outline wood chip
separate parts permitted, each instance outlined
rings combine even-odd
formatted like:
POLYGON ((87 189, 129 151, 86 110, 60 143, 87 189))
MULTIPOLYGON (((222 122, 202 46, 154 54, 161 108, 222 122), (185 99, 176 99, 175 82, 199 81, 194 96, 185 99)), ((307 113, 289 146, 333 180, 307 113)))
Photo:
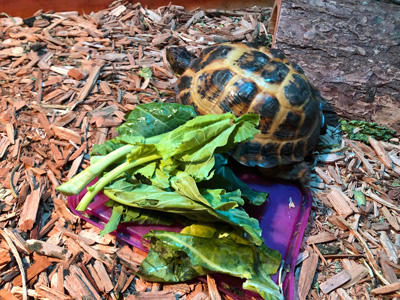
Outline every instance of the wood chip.
POLYGON ((378 234, 380 234, 380 241, 382 246, 389 258, 389 260, 396 264, 398 264, 399 261, 397 255, 397 250, 396 248, 389 238, 388 234, 384 231, 382 231, 378 234))
POLYGON ((326 231, 324 231, 316 235, 308 237, 306 240, 307 243, 310 244, 324 243, 334 241, 338 239, 333 235, 330 233, 326 231))
POLYGON ((80 145, 82 141, 81 135, 75 131, 72 130, 67 128, 57 126, 53 126, 52 128, 54 132, 55 135, 59 138, 63 140, 70 141, 78 145, 80 145))
POLYGON ((50 243, 37 240, 27 240, 26 242, 28 250, 50 257, 58 258, 63 260, 67 260, 71 257, 72 253, 68 250, 63 247, 58 246, 50 243))
POLYGON ((400 282, 395 282, 397 283, 394 283, 371 290, 371 295, 376 295, 387 294, 395 292, 399 290, 400 290, 400 282))
POLYGON ((369 139, 369 141, 371 145, 375 151, 378 156, 378 157, 383 164, 384 164, 386 168, 391 169, 393 164, 391 159, 390 157, 384 148, 384 147, 381 146, 380 142, 376 140, 370 136, 369 139))
MULTIPOLYGON (((51 265, 51 262, 47 257, 43 256, 38 256, 35 261, 31 266, 26 269, 26 276, 28 281, 30 280, 39 274, 46 269, 51 265)), ((19 274, 13 281, 12 284, 15 286, 20 286, 22 283, 22 278, 19 274)))
POLYGON ((356 284, 362 279, 366 277, 369 273, 368 269, 364 266, 360 264, 357 264, 357 265, 347 269, 348 273, 350 274, 351 280, 346 283, 342 286, 343 289, 347 289, 356 284))
POLYGON ((40 189, 35 189, 28 195, 23 206, 22 210, 18 224, 19 229, 22 231, 27 231, 32 229, 35 222, 40 202, 41 194, 41 193, 40 189))
POLYGON ((210 299, 220 300, 222 299, 217 287, 215 280, 209 275, 207 275, 207 282, 209 290, 210 299))
POLYGON ((341 216, 345 218, 353 214, 353 210, 349 205, 348 203, 339 191, 333 188, 327 196, 328 199, 333 206, 337 213, 341 216))
POLYGON ((344 270, 331 277, 326 281, 320 285, 321 290, 326 294, 327 294, 341 286, 347 282, 351 280, 351 276, 349 272, 346 270, 344 270))
POLYGON ((94 66, 88 78, 87 79, 84 87, 79 94, 77 99, 78 103, 86 99, 96 82, 100 74, 101 69, 103 65, 104 64, 100 64, 94 66))
POLYGON ((299 281, 298 288, 299 299, 301 300, 305 300, 310 290, 313 280, 318 264, 318 254, 314 253, 311 253, 309 257, 303 261, 302 268, 301 268, 299 281))

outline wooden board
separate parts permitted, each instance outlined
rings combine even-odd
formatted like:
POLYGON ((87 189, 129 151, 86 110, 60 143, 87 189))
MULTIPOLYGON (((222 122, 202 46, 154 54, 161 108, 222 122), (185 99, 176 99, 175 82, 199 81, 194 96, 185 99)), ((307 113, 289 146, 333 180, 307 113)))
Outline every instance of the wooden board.
POLYGON ((274 7, 268 32, 274 33, 274 42, 273 47, 281 50, 291 59, 295 61, 302 67, 312 83, 320 90, 322 94, 332 105, 339 115, 351 119, 362 119, 390 127, 398 132, 400 128, 400 116, 399 112, 400 102, 400 53, 398 29, 400 25, 400 5, 378 2, 372 2, 365 4, 360 1, 346 0, 336 2, 319 0, 304 0, 282 1, 278 0, 274 7))

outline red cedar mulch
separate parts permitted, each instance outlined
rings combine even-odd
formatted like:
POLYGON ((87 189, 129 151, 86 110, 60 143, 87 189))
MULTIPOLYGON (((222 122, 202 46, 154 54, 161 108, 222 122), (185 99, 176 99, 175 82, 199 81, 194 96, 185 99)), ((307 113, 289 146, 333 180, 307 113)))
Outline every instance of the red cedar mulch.
MULTIPOLYGON (((0 17, 0 160, 0 299, 23 299, 25 294, 42 299, 210 299, 210 295, 224 299, 230 298, 217 292, 212 277, 208 277, 208 284, 198 281, 180 284, 164 284, 144 282, 133 275, 145 255, 142 251, 121 243, 111 235, 99 237, 99 229, 81 220, 70 212, 63 196, 54 189, 89 165, 89 152, 93 144, 100 144, 115 134, 114 128, 124 122, 124 115, 138 104, 154 101, 168 101, 174 98, 173 86, 176 80, 165 58, 165 46, 182 45, 197 53, 209 44, 227 41, 269 41, 267 30, 270 8, 255 7, 229 11, 201 10, 186 11, 183 7, 172 5, 150 10, 137 4, 115 2, 108 9, 82 16, 75 12, 38 12, 30 19, 6 16, 0 17), (144 68, 150 68, 153 76, 147 80, 138 74, 144 68)), ((399 285, 400 210, 399 205, 400 146, 397 139, 387 142, 372 141, 368 144, 343 138, 338 128, 329 127, 318 150, 312 155, 315 169, 309 186, 314 194, 313 207, 296 272, 299 299, 367 299, 398 296, 399 285)))

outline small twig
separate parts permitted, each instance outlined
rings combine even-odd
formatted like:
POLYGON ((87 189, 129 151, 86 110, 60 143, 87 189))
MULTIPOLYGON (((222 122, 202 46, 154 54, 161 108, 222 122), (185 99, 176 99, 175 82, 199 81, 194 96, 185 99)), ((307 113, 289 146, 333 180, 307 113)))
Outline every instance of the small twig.
POLYGON ((316 248, 315 244, 312 244, 312 246, 315 252, 317 253, 321 260, 324 264, 326 266, 328 266, 328 263, 317 247, 316 248))
POLYGON ((11 191, 14 197, 17 198, 19 197, 19 195, 15 188, 13 183, 14 179, 14 175, 16 171, 21 165, 21 163, 18 164, 18 165, 13 168, 10 174, 10 183, 11 191))
POLYGON ((400 212, 400 206, 392 204, 388 202, 381 198, 370 190, 367 190, 365 193, 366 195, 372 199, 380 204, 392 209, 396 211, 400 212))
POLYGON ((337 216, 341 223, 342 223, 347 227, 356 239, 360 241, 360 242, 363 246, 364 247, 367 259, 370 264, 370 266, 375 274, 381 281, 383 283, 386 285, 390 284, 386 279, 381 273, 379 270, 379 266, 377 264, 376 260, 373 255, 366 242, 358 231, 352 227, 349 223, 340 216, 337 216))
POLYGON ((20 256, 17 249, 9 235, 7 229, 5 228, 4 230, 0 229, 0 233, 6 241, 10 248, 17 262, 20 272, 22 280, 23 290, 23 300, 28 300, 28 294, 26 282, 26 277, 24 267, 20 256))
POLYGON ((0 15, 1 17, 2 15, 7 17, 7 18, 11 20, 11 22, 14 22, 12 23, 17 24, 15 20, 12 16, 10 16, 7 14, 3 12, 1 12, 0 15))

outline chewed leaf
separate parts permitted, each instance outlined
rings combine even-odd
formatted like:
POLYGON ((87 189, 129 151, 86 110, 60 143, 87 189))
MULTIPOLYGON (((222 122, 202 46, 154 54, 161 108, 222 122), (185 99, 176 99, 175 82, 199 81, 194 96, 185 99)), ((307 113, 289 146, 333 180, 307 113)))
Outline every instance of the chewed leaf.
POLYGON ((280 263, 280 255, 278 251, 269 249, 265 246, 258 248, 248 244, 237 243, 233 240, 229 238, 202 237, 197 235, 193 235, 163 231, 152 231, 144 236, 151 239, 151 248, 148 257, 143 261, 138 275, 145 279, 154 280, 161 272, 162 276, 158 281, 177 282, 192 279, 202 275, 216 272, 247 279, 243 287, 250 290, 258 292, 264 299, 277 300, 284 299, 278 287, 270 278, 271 273, 264 270, 278 270, 280 263))

